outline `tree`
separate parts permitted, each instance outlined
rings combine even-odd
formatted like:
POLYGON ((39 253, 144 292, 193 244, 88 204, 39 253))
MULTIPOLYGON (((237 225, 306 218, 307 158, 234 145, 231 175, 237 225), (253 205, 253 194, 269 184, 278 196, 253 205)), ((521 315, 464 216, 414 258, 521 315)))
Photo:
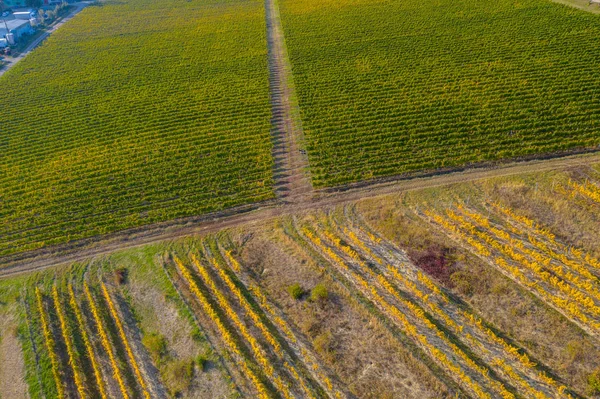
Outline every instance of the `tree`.
POLYGON ((42 6, 42 0, 25 0, 25 3, 27 7, 38 8, 42 6))

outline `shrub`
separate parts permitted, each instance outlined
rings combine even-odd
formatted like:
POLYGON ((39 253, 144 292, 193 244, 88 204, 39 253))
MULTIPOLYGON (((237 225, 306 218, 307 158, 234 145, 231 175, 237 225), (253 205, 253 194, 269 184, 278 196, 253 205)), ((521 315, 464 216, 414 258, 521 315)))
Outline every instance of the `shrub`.
POLYGON ((305 293, 304 289, 297 283, 290 285, 287 289, 288 293, 295 299, 300 299, 305 293))
POLYGON ((317 353, 324 357, 330 361, 335 361, 335 354, 332 335, 329 331, 319 334, 314 340, 314 347, 317 353))
POLYGON ((121 285, 126 284, 128 275, 128 271, 127 268, 123 267, 118 267, 114 272, 114 278, 115 282, 117 285, 121 285))
POLYGON ((148 350, 151 356, 156 363, 160 363, 161 360, 168 355, 166 338, 162 335, 158 333, 150 333, 145 335, 142 339, 142 343, 148 350))
POLYGON ((177 360, 168 364, 165 371, 165 381, 171 389, 171 392, 174 397, 181 397, 183 392, 189 387, 193 379, 194 367, 194 361, 188 360, 177 360))
POLYGON ((473 294, 474 290, 472 278, 471 274, 464 270, 460 270, 453 273, 450 277, 450 281, 457 291, 464 295, 469 296, 473 294))
POLYGON ((314 302, 320 302, 326 300, 328 297, 328 291, 327 287, 323 284, 319 282, 312 290, 310 296, 310 300, 314 302))
POLYGON ((588 376, 588 394, 591 395, 595 395, 600 394, 600 368, 597 368, 593 373, 588 376))
POLYGON ((209 357, 204 354, 201 354, 196 357, 195 361, 198 366, 200 370, 204 372, 209 361, 209 357))

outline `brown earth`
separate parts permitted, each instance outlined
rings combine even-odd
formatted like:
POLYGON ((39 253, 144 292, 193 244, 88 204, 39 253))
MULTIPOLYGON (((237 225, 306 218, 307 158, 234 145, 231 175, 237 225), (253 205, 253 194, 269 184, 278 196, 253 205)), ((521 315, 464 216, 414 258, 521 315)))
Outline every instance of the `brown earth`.
POLYGON ((303 211, 348 203, 359 199, 380 197, 387 194, 449 185, 457 183, 489 179, 489 178, 586 166, 600 161, 600 153, 586 153, 556 158, 489 165, 439 174, 425 175, 419 177, 401 176, 394 180, 375 180, 365 183, 361 186, 356 185, 337 193, 320 191, 312 199, 297 203, 276 203, 270 202, 230 209, 226 211, 154 224, 66 244, 0 258, 0 278, 7 277, 69 263, 107 254, 122 249, 133 248, 152 243, 209 232, 215 232, 222 229, 241 225, 263 223, 278 217, 303 211))

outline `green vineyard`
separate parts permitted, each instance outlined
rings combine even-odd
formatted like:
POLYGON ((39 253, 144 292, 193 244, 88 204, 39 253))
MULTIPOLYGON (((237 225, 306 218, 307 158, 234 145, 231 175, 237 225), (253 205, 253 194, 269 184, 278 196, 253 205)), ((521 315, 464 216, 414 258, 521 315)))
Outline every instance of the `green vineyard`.
POLYGON ((109 2, 88 8, 50 37, 46 43, 0 78, 2 118, 0 131, 0 256, 150 223, 209 212, 273 197, 269 92, 264 4, 253 1, 201 1, 187 2, 134 0, 125 2, 109 2))
POLYGON ((79 246, 111 232, 253 204, 273 203, 285 196, 298 198, 297 181, 308 180, 306 198, 318 198, 320 189, 374 178, 424 172, 437 172, 497 161, 593 150, 600 146, 600 84, 596 73, 600 60, 598 15, 544 0, 421 3, 416 1, 319 1, 195 0, 185 1, 130 0, 93 4, 47 39, 45 43, 1 77, 0 170, 0 258, 12 260, 19 253, 78 241, 79 246))
POLYGON ((598 16, 542 0, 502 1, 366 1, 281 0, 281 16, 300 105, 314 185, 324 187, 378 177, 547 153, 594 147, 600 144, 600 103, 598 99, 600 84, 596 72, 600 59, 597 44, 600 28, 598 16))

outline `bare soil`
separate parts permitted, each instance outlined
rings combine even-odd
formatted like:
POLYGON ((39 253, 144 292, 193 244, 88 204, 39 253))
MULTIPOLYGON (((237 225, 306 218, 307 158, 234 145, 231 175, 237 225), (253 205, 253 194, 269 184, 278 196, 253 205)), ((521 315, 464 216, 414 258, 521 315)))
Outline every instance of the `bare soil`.
POLYGON ((0 391, 2 399, 20 399, 28 397, 28 390, 27 385, 24 379, 25 373, 25 368, 23 355, 20 343, 17 334, 18 321, 15 315, 16 304, 0 316, 0 391))
POLYGON ((285 202, 302 202, 311 198, 313 191, 309 174, 308 158, 302 145, 303 135, 299 109, 296 99, 290 65, 285 45, 278 7, 276 0, 265 0, 269 62, 270 86, 272 113, 272 131, 275 187, 276 195, 285 202))
POLYGON ((197 234, 217 231, 230 227, 268 222, 283 215, 294 214, 303 211, 348 203, 361 199, 376 198, 388 194, 442 186, 497 177, 578 167, 583 167, 600 162, 600 153, 587 153, 557 158, 510 163, 456 171, 443 174, 418 177, 403 177, 399 180, 382 182, 378 180, 370 181, 368 185, 351 188, 343 192, 331 193, 319 192, 312 199, 296 203, 274 203, 270 202, 234 208, 221 212, 170 221, 91 238, 64 245, 42 249, 0 258, 0 278, 12 276, 33 271, 84 260, 94 257, 108 254, 115 251, 197 234))

